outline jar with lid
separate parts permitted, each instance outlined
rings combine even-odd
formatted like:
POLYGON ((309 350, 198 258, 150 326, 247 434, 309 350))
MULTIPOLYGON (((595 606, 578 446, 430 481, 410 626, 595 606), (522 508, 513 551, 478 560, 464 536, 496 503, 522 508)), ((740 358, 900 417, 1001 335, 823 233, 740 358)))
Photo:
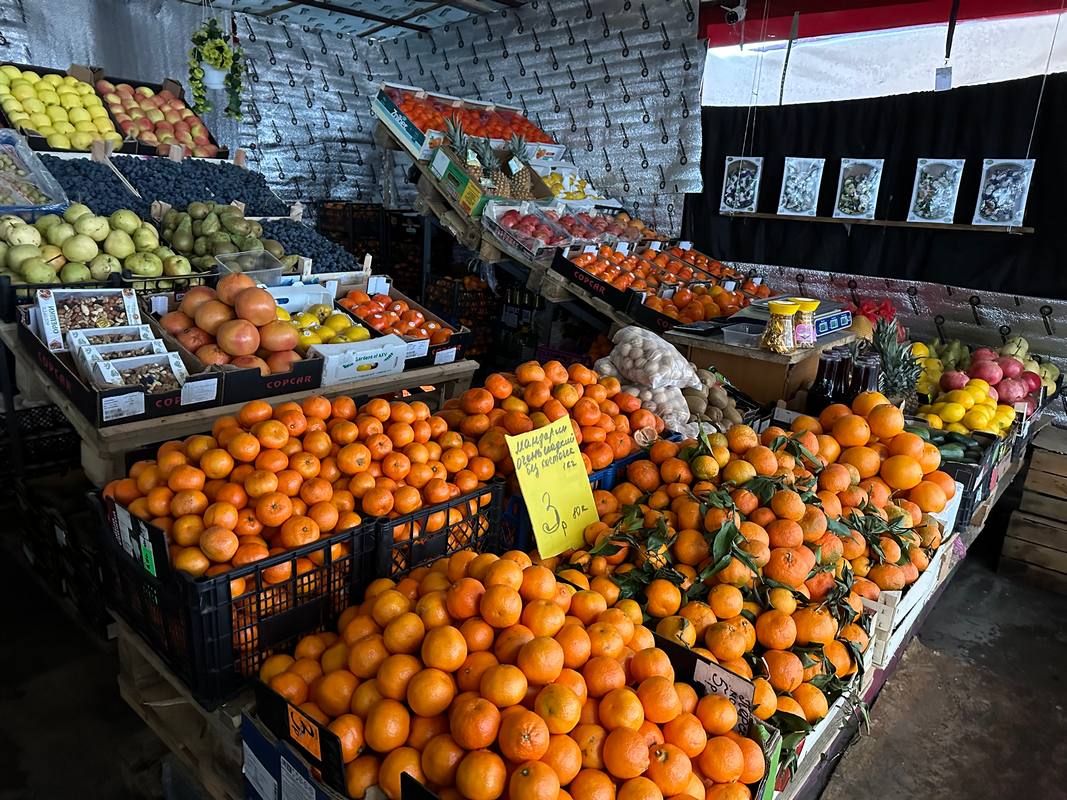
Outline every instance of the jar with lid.
POLYGON ((792 297, 788 300, 797 304, 798 308, 794 323, 794 335, 796 347, 800 349, 812 349, 816 343, 815 312, 821 303, 817 299, 792 297))
POLYGON ((772 300, 767 303, 770 315, 760 343, 761 348, 780 354, 786 354, 794 352, 796 348, 794 333, 794 318, 799 308, 796 302, 785 300, 772 300))

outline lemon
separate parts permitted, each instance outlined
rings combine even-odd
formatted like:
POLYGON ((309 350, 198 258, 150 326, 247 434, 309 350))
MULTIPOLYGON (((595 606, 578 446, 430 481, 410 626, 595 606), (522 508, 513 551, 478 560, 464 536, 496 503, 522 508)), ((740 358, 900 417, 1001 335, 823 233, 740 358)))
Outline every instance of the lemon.
POLYGON ((315 330, 315 334, 320 338, 322 344, 328 343, 332 341, 337 334, 334 330, 324 325, 319 327, 315 330))
POLYGON ((47 126, 51 126, 53 121, 48 115, 40 113, 34 113, 30 115, 30 120, 29 124, 35 129, 40 130, 41 127, 47 126))
POLYGON ((315 316, 318 322, 323 322, 334 313, 332 308, 328 305, 324 304, 314 304, 306 309, 305 313, 315 316))
POLYGON ((963 416, 962 421, 963 425, 972 430, 981 429, 988 427, 994 415, 983 407, 974 407, 963 416))
POLYGON ((932 406, 928 404, 922 405, 917 408, 916 413, 919 415, 923 415, 928 414, 932 412, 932 406))
POLYGON ((940 416, 946 405, 945 402, 940 401, 933 404, 931 408, 932 413, 940 416))
POLYGON ((324 343, 317 332, 309 329, 300 330, 296 347, 298 352, 304 355, 311 346, 324 343))
POLYGON ((95 130, 101 133, 113 132, 115 129, 113 123, 105 117, 105 118, 96 118, 93 123, 95 130))
POLYGON ((980 386, 973 386, 969 385, 962 390, 970 395, 975 403, 983 403, 985 400, 990 399, 987 389, 980 386))
POLYGON ((89 106, 87 109, 91 119, 97 119, 99 118, 108 119, 108 111, 101 106, 89 106))
POLYGON ((941 429, 945 427, 942 420, 937 414, 926 414, 924 418, 929 426, 934 429, 941 429))
POLYGON ((21 75, 23 79, 31 83, 35 83, 41 80, 41 78, 39 74, 35 72, 27 70, 22 72, 21 75))
POLYGON ((60 95, 60 105, 67 109, 71 109, 81 107, 82 104, 80 95, 73 93, 69 93, 60 95))
POLYGON ((32 114, 44 114, 46 111, 46 105, 36 98, 27 98, 23 103, 24 110, 32 114))
POLYGON ((917 358, 924 358, 929 356, 929 349, 925 343, 919 342, 914 342, 911 346, 911 354, 917 358))
POLYGON ((39 100, 47 106, 54 105, 58 105, 59 101, 59 96, 55 92, 48 90, 38 91, 37 99, 39 100))
POLYGON ((292 318, 289 312, 283 308, 278 305, 275 310, 277 320, 288 321, 292 318))
POLYGON ((962 404, 955 402, 947 402, 938 414, 946 423, 958 423, 963 417, 967 410, 962 404))
POLYGON ((60 121, 70 121, 68 113, 65 109, 57 105, 49 105, 47 108, 45 113, 53 120, 57 122, 60 121))
POLYGON ((59 133, 54 133, 47 136, 47 144, 54 149, 60 149, 67 150, 71 149, 71 143, 67 136, 59 133))
POLYGON ((51 73, 41 76, 40 81, 51 86, 57 86, 61 84, 63 79, 62 75, 51 73))
POLYGON ((970 409, 975 403, 975 399, 970 393, 965 390, 960 389, 948 392, 942 399, 947 402, 961 405, 966 409, 970 409))
POLYGON ((57 132, 68 135, 74 133, 77 129, 67 121, 57 121, 52 126, 57 132))
POLYGON ((988 390, 990 386, 988 382, 983 379, 975 378, 970 378, 966 384, 966 388, 968 388, 976 386, 980 387, 984 390, 988 390))
POLYGON ((297 314, 292 318, 297 324, 299 328, 304 329, 310 328, 312 326, 317 326, 320 320, 317 316, 309 311, 305 311, 297 314))
POLYGON ((345 331, 345 334, 348 339, 353 342, 359 342, 368 340, 371 337, 368 329, 362 326, 357 325, 350 328, 345 331))
POLYGON ((969 434, 970 430, 965 426, 957 422, 953 422, 945 426, 945 429, 954 432, 965 434, 969 434))
POLYGON ((325 319, 323 324, 327 327, 336 332, 342 332, 351 326, 352 321, 346 314, 335 312, 325 319))
POLYGON ((339 333, 330 339, 329 343, 334 344, 339 344, 350 343, 350 340, 344 335, 339 333))

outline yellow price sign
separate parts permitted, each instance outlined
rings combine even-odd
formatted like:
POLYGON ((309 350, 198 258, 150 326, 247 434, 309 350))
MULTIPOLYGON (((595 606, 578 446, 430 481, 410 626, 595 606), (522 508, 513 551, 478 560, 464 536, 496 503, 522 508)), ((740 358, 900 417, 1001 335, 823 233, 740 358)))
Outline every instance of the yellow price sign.
POLYGON ((587 526, 599 520, 590 484, 569 417, 564 417, 549 425, 520 435, 505 437, 513 460, 524 503, 529 513, 538 550, 544 559, 584 545, 584 531, 587 526))

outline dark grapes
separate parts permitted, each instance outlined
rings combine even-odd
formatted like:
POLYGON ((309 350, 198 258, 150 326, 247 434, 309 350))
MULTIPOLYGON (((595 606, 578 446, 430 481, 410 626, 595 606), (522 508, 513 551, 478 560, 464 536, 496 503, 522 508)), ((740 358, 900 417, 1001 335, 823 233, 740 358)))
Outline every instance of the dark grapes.
POLYGON ((182 166, 185 162, 177 162, 161 157, 142 158, 126 156, 114 156, 112 161, 142 196, 144 200, 150 203, 158 200, 183 209, 191 202, 216 198, 208 183, 182 166))
POLYGON ((149 218, 149 203, 139 199, 130 193, 111 169, 106 166, 85 158, 69 159, 59 158, 40 152, 39 157, 44 165, 60 184, 72 203, 83 203, 91 208, 96 214, 109 215, 120 209, 129 209, 143 219, 149 218))
POLYGON ((289 207, 273 193, 262 174, 236 165, 229 162, 222 162, 186 159, 181 162, 182 168, 212 188, 217 202, 227 204, 236 201, 244 202, 246 216, 289 216, 289 207))
POLYGON ((353 255, 337 244, 324 237, 308 225, 291 220, 266 220, 262 221, 263 237, 277 240, 284 248, 286 253, 298 254, 312 259, 312 272, 317 273, 325 273, 349 271, 360 269, 353 255))

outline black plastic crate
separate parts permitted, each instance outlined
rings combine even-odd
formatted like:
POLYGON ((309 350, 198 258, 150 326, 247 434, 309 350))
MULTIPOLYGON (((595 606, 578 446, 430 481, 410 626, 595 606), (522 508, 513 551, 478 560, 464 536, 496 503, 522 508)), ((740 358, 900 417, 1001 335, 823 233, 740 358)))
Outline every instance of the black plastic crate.
POLYGON ((493 481, 487 485, 439 504, 425 507, 393 519, 379 519, 377 525, 377 547, 375 561, 374 577, 397 577, 437 559, 463 549, 488 550, 498 546, 501 527, 503 482, 493 481))
POLYGON ((102 557, 110 573, 107 580, 112 610, 133 626, 189 687, 196 700, 210 710, 234 695, 255 675, 264 659, 274 652, 290 652, 301 636, 333 626, 341 612, 357 600, 368 579, 366 572, 374 546, 375 524, 371 522, 213 577, 197 577, 171 570, 165 533, 106 499, 102 557))
MULTIPOLYGON (((64 472, 78 466, 81 460, 80 438, 69 421, 54 404, 14 410, 18 426, 22 463, 22 477, 49 472, 64 472)), ((11 444, 8 440, 7 420, 4 414, 0 413, 0 447, 6 453, 11 453, 11 444)), ((14 477, 11 461, 7 460, 0 467, 0 477, 14 477)))
POLYGON ((76 284, 59 282, 47 284, 33 284, 21 282, 13 282, 10 275, 0 275, 0 320, 7 322, 15 322, 18 318, 17 309, 19 305, 23 305, 34 302, 38 289, 97 289, 120 288, 122 284, 119 273, 111 273, 105 281, 93 281, 81 282, 76 284))

